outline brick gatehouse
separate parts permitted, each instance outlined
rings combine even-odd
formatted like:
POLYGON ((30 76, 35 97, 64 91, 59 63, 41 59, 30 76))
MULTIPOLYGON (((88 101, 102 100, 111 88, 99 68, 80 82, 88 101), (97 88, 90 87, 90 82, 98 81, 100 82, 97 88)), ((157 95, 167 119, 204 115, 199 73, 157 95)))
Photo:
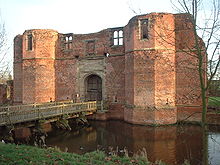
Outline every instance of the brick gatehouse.
POLYGON ((68 100, 82 101, 95 100, 103 100, 109 104, 109 112, 104 115, 103 119, 120 119, 131 123, 142 124, 170 124, 175 123, 179 120, 183 120, 192 114, 194 114, 186 120, 200 120, 201 104, 199 81, 196 66, 196 60, 195 55, 189 55, 186 53, 189 48, 193 48, 194 44, 192 25, 189 20, 191 15, 183 14, 154 13, 136 16, 131 19, 126 26, 122 27, 109 28, 96 33, 86 34, 73 34, 75 33, 61 34, 54 30, 44 29, 37 29, 27 30, 21 35, 17 35, 14 40, 14 103, 21 104, 68 100))

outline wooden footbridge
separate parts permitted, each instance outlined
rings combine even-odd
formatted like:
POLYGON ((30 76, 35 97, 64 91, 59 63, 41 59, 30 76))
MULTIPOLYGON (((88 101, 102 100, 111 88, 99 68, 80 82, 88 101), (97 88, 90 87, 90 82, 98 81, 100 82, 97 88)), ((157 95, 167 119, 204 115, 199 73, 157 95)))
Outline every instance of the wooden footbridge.
POLYGON ((10 106, 0 107, 0 126, 7 125, 15 124, 24 122, 28 122, 38 120, 51 118, 58 117, 64 115, 76 115, 82 113, 86 115, 95 113, 100 106, 101 104, 96 102, 96 101, 77 103, 73 103, 72 101, 64 101, 62 102, 55 102, 38 104, 34 104, 20 105, 10 106))

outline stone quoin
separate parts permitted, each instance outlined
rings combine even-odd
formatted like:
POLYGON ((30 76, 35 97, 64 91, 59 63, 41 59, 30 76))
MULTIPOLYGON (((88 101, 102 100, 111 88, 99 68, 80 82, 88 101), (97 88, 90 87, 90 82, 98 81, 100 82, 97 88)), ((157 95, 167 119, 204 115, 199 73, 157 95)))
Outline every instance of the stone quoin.
POLYGON ((71 100, 77 101, 102 100, 109 105, 109 112, 102 114, 98 114, 93 118, 100 119, 120 119, 135 124, 173 124, 180 120, 201 121, 201 102, 199 77, 197 73, 196 60, 195 55, 190 56, 186 53, 189 48, 193 48, 194 43, 192 26, 190 22, 190 15, 184 14, 156 13, 149 14, 136 16, 131 19, 126 26, 106 29, 96 33, 86 34, 73 34, 75 33, 61 34, 54 30, 44 29, 37 29, 27 30, 21 35, 17 35, 14 40, 14 103, 19 104, 38 103, 54 101, 71 100))

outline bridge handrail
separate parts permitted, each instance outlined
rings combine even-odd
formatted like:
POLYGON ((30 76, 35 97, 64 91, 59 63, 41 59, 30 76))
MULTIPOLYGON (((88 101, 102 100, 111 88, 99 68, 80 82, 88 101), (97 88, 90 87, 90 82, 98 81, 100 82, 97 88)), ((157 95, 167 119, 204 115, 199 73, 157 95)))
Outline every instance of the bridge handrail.
POLYGON ((86 112, 88 111, 92 112, 93 111, 97 111, 97 103, 96 101, 92 101, 90 102, 75 103, 69 104, 64 104, 52 106, 38 107, 31 107, 30 109, 26 109, 16 110, 5 109, 5 111, 0 112, 0 125, 8 124, 12 124, 20 122, 43 119, 45 118, 57 116, 67 114, 82 112, 86 112))
POLYGON ((24 108, 27 107, 25 108, 37 107, 44 106, 42 107, 49 106, 59 105, 66 104, 73 104, 73 101, 67 100, 66 101, 54 102, 37 103, 29 104, 16 105, 4 106, 0 107, 0 112, 4 111, 6 109, 10 109, 21 110, 19 109, 24 108))
MULTIPOLYGON (((54 104, 48 104, 51 106, 43 106, 43 104, 28 104, 31 106, 25 105, 20 105, 17 107, 21 108, 19 107, 23 108, 19 111, 15 109, 12 108, 16 107, 18 106, 6 106, 3 108, 2 106, 0 109, 4 110, 5 111, 0 111, 1 112, 6 112, 10 111, 11 112, 15 111, 16 112, 20 112, 21 110, 24 111, 30 111, 30 109, 47 109, 55 107, 64 107, 71 106, 75 105, 73 106, 79 105, 94 104, 94 103, 97 104, 97 102, 95 101, 89 101, 91 102, 86 102, 74 103, 70 103, 66 104, 65 102, 57 102, 53 105, 54 104), (24 109, 27 107, 29 109, 24 109)), ((47 105, 46 103, 45 105, 47 105)))

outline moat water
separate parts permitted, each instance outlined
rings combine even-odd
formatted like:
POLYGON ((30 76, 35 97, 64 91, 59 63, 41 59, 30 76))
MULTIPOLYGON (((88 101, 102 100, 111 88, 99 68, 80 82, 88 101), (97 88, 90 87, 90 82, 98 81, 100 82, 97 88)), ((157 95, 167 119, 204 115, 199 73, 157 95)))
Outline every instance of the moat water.
MULTIPOLYGON (((123 154, 125 147, 130 156, 140 152, 144 148, 146 149, 148 158, 151 161, 161 160, 168 164, 182 164, 187 158, 191 165, 199 165, 204 159, 202 130, 200 126, 191 125, 173 126, 149 127, 145 126, 133 125, 124 122, 116 121, 108 121, 104 122, 98 121, 90 121, 91 126, 75 129, 68 131, 54 130, 47 135, 46 142, 48 146, 58 146, 62 151, 66 151, 81 154, 88 152, 94 151, 98 149, 110 154, 112 150, 118 151, 119 155, 123 154)), ((220 130, 213 126, 209 131, 207 136, 208 148, 208 153, 205 157, 211 165, 220 165, 220 130)))

